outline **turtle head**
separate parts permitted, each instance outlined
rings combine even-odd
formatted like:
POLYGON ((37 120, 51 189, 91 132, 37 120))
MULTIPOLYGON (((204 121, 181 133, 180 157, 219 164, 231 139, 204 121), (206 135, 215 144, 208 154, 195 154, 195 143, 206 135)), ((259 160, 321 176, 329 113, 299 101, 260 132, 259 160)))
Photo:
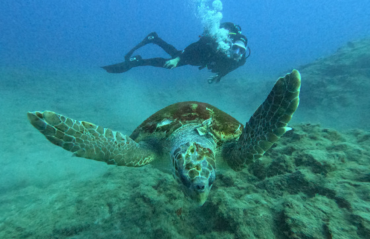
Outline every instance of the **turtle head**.
POLYGON ((202 206, 206 201, 215 179, 215 157, 214 152, 209 148, 205 147, 195 142, 187 143, 182 145, 175 150, 173 152, 171 156, 173 165, 173 173, 175 178, 182 184, 184 193, 190 197, 197 205, 202 206))

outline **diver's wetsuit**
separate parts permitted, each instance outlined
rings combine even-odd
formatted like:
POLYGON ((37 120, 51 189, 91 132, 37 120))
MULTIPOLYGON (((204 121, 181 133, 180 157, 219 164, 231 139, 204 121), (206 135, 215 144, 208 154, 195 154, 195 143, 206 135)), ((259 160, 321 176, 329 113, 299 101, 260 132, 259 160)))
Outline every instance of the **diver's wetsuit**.
MULTIPOLYGON (((196 42, 191 44, 182 51, 177 50, 175 47, 167 43, 160 38, 158 36, 154 31, 148 35, 145 39, 132 49, 125 55, 125 62, 102 67, 109 73, 120 73, 125 72, 133 67, 142 66, 150 66, 168 68, 164 65, 171 59, 180 58, 176 66, 177 67, 185 65, 189 65, 198 66, 200 70, 206 67, 214 73, 217 74, 209 80, 209 84, 214 81, 219 82, 222 77, 239 67, 245 64, 247 56, 245 54, 237 61, 229 57, 223 52, 217 51, 217 43, 211 36, 203 36, 196 42), (156 44, 172 57, 170 59, 158 58, 142 59, 141 56, 137 56, 131 57, 134 51, 150 43, 156 44)), ((245 36, 240 33, 235 37, 239 39, 242 38, 246 40, 245 36)))
POLYGON ((209 36, 202 36, 198 42, 193 43, 184 49, 180 56, 180 60, 177 66, 188 65, 199 66, 199 70, 206 67, 218 76, 215 79, 217 83, 224 76, 230 72, 241 66, 245 64, 247 57, 245 53, 242 58, 237 61, 229 57, 223 52, 217 50, 218 44, 209 36))

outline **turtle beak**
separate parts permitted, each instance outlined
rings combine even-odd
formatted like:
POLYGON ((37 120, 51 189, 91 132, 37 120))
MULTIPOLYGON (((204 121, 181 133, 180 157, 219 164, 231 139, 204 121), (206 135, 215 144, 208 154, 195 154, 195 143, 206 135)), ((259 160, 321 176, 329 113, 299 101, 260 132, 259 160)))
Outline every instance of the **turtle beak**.
POLYGON ((198 206, 202 206, 206 201, 208 197, 210 190, 212 186, 209 186, 208 181, 207 179, 201 177, 197 177, 194 181, 192 185, 192 194, 191 196, 193 200, 198 206))
POLYGON ((209 194, 209 190, 206 191, 201 193, 198 193, 194 195, 193 199, 197 205, 198 206, 200 207, 203 206, 207 199, 209 194))

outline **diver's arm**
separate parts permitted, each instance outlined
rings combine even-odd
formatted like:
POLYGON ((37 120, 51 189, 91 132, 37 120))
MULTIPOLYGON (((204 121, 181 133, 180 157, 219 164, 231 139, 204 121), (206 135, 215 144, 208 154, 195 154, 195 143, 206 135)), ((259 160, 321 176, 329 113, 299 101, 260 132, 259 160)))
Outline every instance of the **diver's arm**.
POLYGON ((164 65, 165 68, 173 69, 173 68, 177 67, 179 60, 180 62, 180 57, 176 57, 176 58, 166 61, 164 65))
POLYGON ((179 66, 187 65, 200 66, 205 66, 207 63, 208 57, 212 55, 208 53, 211 52, 211 47, 212 47, 209 43, 210 40, 206 37, 202 37, 199 41, 193 43, 188 46, 182 51, 180 53, 176 58, 173 58, 169 60, 165 63, 164 67, 172 69, 173 68, 179 66))
POLYGON ((191 58, 192 60, 192 53, 193 51, 187 48, 181 52, 178 56, 167 61, 166 62, 164 65, 165 69, 166 68, 172 69, 178 66, 180 66, 187 65, 192 63, 191 58))
POLYGON ((214 82, 218 83, 221 79, 223 77, 221 76, 217 73, 215 75, 211 76, 207 79, 208 83, 211 84, 214 82))
POLYGON ((208 83, 210 83, 210 84, 214 82, 218 83, 221 79, 223 77, 234 70, 245 64, 246 60, 246 57, 242 57, 244 58, 242 59, 235 64, 232 64, 230 65, 226 68, 219 71, 215 71, 216 73, 216 74, 208 78, 208 83))

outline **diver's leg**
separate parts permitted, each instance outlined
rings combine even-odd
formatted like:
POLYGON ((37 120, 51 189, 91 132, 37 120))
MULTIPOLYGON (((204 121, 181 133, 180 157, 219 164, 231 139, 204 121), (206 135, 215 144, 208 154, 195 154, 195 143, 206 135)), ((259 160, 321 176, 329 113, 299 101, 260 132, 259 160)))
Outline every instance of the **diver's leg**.
POLYGON ((160 47, 168 54, 173 58, 179 55, 180 51, 176 49, 173 45, 169 44, 157 36, 156 36, 152 42, 160 47))
POLYGON ((128 61, 130 60, 131 56, 134 52, 135 51, 140 48, 150 43, 152 43, 154 38, 157 37, 157 33, 153 32, 151 33, 144 38, 144 40, 143 40, 137 45, 128 52, 125 56, 125 60, 128 61))
POLYGON ((125 72, 129 70, 133 67, 139 66, 142 59, 141 56, 137 55, 137 56, 132 57, 127 60, 123 62, 111 65, 101 67, 104 69, 109 73, 121 73, 125 72))
POLYGON ((147 66, 160 67, 164 67, 164 66, 168 59, 160 58, 152 58, 148 59, 144 59, 140 60, 140 66, 147 66))
POLYGON ((120 63, 102 67, 104 69, 108 72, 111 73, 122 73, 127 71, 134 67, 145 66, 161 67, 166 68, 165 64, 168 60, 169 59, 159 58, 142 59, 142 57, 138 55, 133 57, 132 57, 127 61, 120 63))
POLYGON ((139 55, 137 56, 131 57, 134 52, 138 49, 150 43, 155 44, 159 46, 164 50, 173 58, 179 55, 180 51, 179 51, 173 46, 167 43, 160 38, 158 36, 156 32, 152 32, 143 39, 145 40, 142 41, 128 52, 125 56, 125 61, 120 63, 115 64, 101 67, 110 73, 121 73, 125 72, 129 70, 133 67, 150 65, 156 67, 164 67, 167 60, 163 58, 159 58, 143 59, 139 55))
POLYGON ((156 32, 152 32, 144 38, 144 40, 137 45, 128 52, 125 56, 125 60, 128 61, 133 53, 138 49, 150 43, 152 43, 157 45, 160 47, 168 54, 172 57, 174 57, 178 55, 179 53, 179 51, 173 46, 165 42, 165 41, 158 37, 157 33, 156 32))

